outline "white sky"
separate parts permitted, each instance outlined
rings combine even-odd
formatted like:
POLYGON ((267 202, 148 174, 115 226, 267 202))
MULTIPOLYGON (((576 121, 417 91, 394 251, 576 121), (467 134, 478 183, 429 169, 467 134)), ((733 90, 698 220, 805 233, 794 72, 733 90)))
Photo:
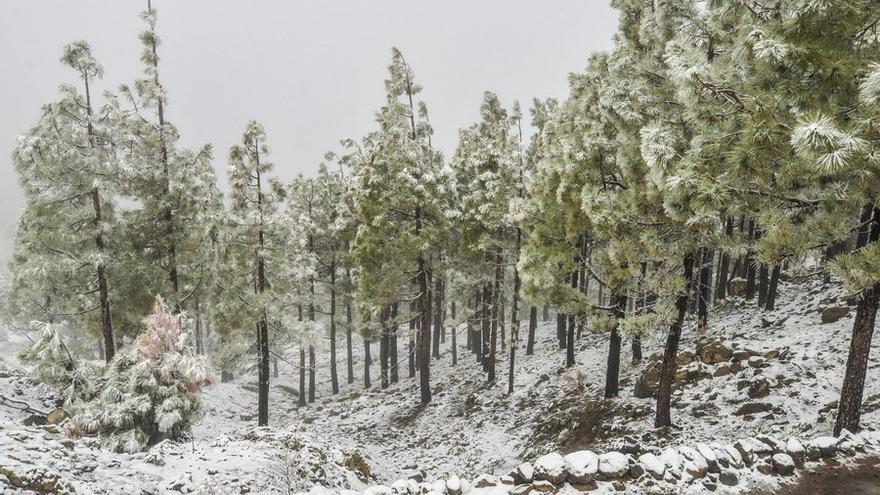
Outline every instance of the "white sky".
MULTIPOLYGON (((435 142, 449 157, 455 149, 458 129, 476 121, 483 91, 494 90, 506 105, 518 98, 526 111, 533 97, 567 96, 567 73, 582 70, 591 51, 609 49, 618 18, 606 0, 449 0, 445 1, 363 0, 305 1, 283 0, 152 0, 159 16, 157 29, 162 39, 160 73, 170 95, 169 120, 179 128, 183 144, 194 147, 213 142, 220 183, 225 184, 227 150, 238 140, 246 120, 256 119, 264 123, 272 148, 276 174, 285 179, 314 172, 325 151, 337 149, 340 138, 359 138, 372 128, 374 112, 383 102, 383 83, 392 45, 400 47, 415 72, 435 130, 435 142)), ((0 199, 0 259, 4 264, 10 248, 15 219, 24 202, 10 158, 15 136, 25 131, 37 117, 40 105, 56 97, 59 83, 76 82, 73 73, 58 62, 63 44, 85 38, 106 71, 101 89, 113 89, 140 76, 139 11, 145 8, 146 0, 15 0, 4 2, 0 28, 0 199)))

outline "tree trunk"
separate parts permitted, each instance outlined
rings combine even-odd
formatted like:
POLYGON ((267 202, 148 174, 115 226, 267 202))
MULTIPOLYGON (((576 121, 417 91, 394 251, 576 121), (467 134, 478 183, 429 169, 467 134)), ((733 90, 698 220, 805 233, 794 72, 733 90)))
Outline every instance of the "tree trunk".
POLYGON ((371 359, 370 348, 370 341, 365 338, 364 341, 364 356, 365 354, 364 363, 364 387, 368 389, 371 387, 370 368, 371 359))
POLYGON ((769 274, 767 265, 761 263, 759 271, 758 298, 758 307, 764 307, 766 304, 768 291, 769 281, 769 274))
POLYGON ((611 331, 607 362, 605 392, 604 396, 607 398, 617 397, 619 392, 619 376, 621 345, 621 337, 619 333, 619 327, 623 318, 625 317, 625 310, 627 303, 627 295, 613 294, 614 306, 614 316, 617 321, 611 331))
POLYGON ((391 305, 391 321, 389 343, 388 354, 389 352, 389 365, 390 383, 398 383, 399 379, 398 367, 398 326, 397 322, 398 310, 398 302, 391 305))
POLYGON ((418 303, 421 321, 420 324, 419 353, 420 397, 422 404, 427 404, 432 400, 430 385, 430 354, 431 332, 431 290, 430 279, 431 275, 427 266, 421 255, 418 258, 418 267, 419 271, 418 280, 420 292, 418 299, 418 303))
POLYGON ((347 383, 351 385, 354 381, 353 360, 353 347, 352 342, 353 320, 351 300, 349 295, 346 302, 346 342, 347 364, 347 383))
POLYGON ((436 276, 434 294, 435 303, 434 320, 433 322, 432 357, 436 359, 440 359, 440 348, 442 329, 442 311, 441 313, 442 304, 443 286, 442 279, 438 276, 436 276))
MULTIPOLYGON (((863 290, 857 308, 853 324, 853 330, 838 409, 838 414, 834 430, 834 435, 839 435, 845 429, 851 432, 857 432, 860 428, 860 418, 862 401, 872 339, 880 297, 880 282, 863 290)), ((856 249, 860 249, 870 243, 876 243, 880 237, 880 209, 873 203, 869 203, 873 214, 869 236, 860 236, 857 240, 856 249)))
POLYGON ((483 371, 488 372, 490 340, 491 328, 491 311, 490 306, 492 298, 491 295, 491 288, 490 284, 484 284, 481 305, 482 312, 481 317, 481 341, 480 358, 483 365, 483 371))
POLYGON ((768 285, 766 300, 765 309, 769 311, 775 309, 775 302, 777 294, 778 285, 780 274, 780 265, 776 264, 773 268, 768 285))
POLYGON ((756 271, 754 255, 754 251, 751 244, 754 240, 755 234, 755 227, 754 220, 749 220, 748 237, 749 246, 745 256, 746 284, 746 290, 745 299, 750 300, 754 298, 755 294, 755 287, 756 271))
POLYGON ((414 338, 416 330, 416 322, 414 318, 411 318, 409 322, 408 349, 408 360, 409 372, 408 376, 411 378, 415 377, 416 372, 415 369, 415 353, 414 338))
MULTIPOLYGON (((717 277, 716 290, 715 295, 718 300, 722 300, 726 299, 727 284, 730 261, 730 255, 725 251, 720 251, 720 262, 717 277)), ((728 238, 733 236, 733 224, 732 220, 728 218, 726 221, 724 235, 728 238)))
MULTIPOLYGON (((457 345, 456 341, 457 337, 457 326, 452 326, 450 334, 451 340, 451 344, 452 364, 454 367, 457 363, 457 345)), ((456 320, 456 303, 453 299, 452 301, 450 301, 451 319, 454 323, 456 320)))
POLYGON ((529 315, 529 321, 528 336, 526 350, 526 355, 532 355, 534 351, 535 336, 535 332, 537 325, 537 307, 531 305, 529 315))
POLYGON ((330 282, 330 345, 330 367, 332 394, 338 394, 339 389, 336 360, 336 322, 335 318, 336 312, 336 268, 335 262, 331 265, 330 282))
POLYGON ((515 361, 515 356, 518 345, 519 327, 520 318, 519 311, 519 295, 521 286, 521 282, 517 265, 518 265, 521 239, 521 230, 517 227, 516 246, 515 251, 516 257, 513 267, 513 297, 511 305, 511 321, 510 325, 511 339, 509 354, 508 393, 513 393, 515 361))
POLYGON ((704 247, 699 276, 700 283, 698 305, 698 332, 705 333, 708 326, 708 307, 711 300, 711 295, 710 293, 713 268, 714 250, 704 247))
POLYGON ((557 320, 557 334, 558 346, 560 350, 566 348, 567 319, 566 315, 558 312, 556 316, 557 320))
POLYGON ((546 303, 543 305, 542 314, 542 321, 546 322, 551 320, 550 319, 550 305, 546 303))
POLYGON ((315 401, 316 384, 315 380, 316 376, 315 350, 314 346, 309 345, 309 394, 308 401, 311 403, 315 401))
POLYGON ((388 326, 388 308, 384 307, 380 312, 381 331, 380 344, 380 385, 382 389, 386 389, 389 385, 389 378, 388 369, 390 340, 388 326))
MULTIPOLYGON (((299 356, 299 387, 298 406, 302 407, 306 407, 306 354, 304 345, 300 342, 299 349, 300 349, 299 356)), ((298 316, 298 320, 301 324, 303 320, 303 308, 301 304, 297 304, 298 316)))
MULTIPOLYGON (((575 340, 575 336, 576 316, 572 314, 568 316, 568 319, 566 341, 566 359, 565 366, 568 368, 575 366, 575 354, 574 350, 575 340)), ((574 270, 570 275, 570 284, 573 289, 578 289, 578 271, 574 270)))
POLYGON ((671 414, 670 410, 672 386, 677 365, 676 361, 682 328, 687 310, 688 300, 691 289, 694 259, 694 255, 690 253, 683 258, 683 276, 685 283, 685 288, 676 298, 675 306, 677 311, 676 318, 671 324, 667 336, 663 360, 661 368, 657 393, 655 424, 657 428, 671 426, 671 414))

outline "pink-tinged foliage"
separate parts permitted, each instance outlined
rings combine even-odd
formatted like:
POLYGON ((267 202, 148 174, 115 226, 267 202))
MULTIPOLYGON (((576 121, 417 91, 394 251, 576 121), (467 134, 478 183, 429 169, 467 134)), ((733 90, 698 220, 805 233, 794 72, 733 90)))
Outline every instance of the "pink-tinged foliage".
POLYGON ((189 430, 190 424, 201 408, 200 391, 214 384, 214 379, 210 373, 204 356, 195 356, 188 344, 189 335, 185 314, 172 314, 161 298, 157 298, 152 314, 145 319, 145 329, 133 346, 118 354, 106 369, 101 379, 100 394, 78 408, 76 416, 67 429, 71 435, 98 434, 112 449, 134 452, 164 439, 177 438, 189 430))

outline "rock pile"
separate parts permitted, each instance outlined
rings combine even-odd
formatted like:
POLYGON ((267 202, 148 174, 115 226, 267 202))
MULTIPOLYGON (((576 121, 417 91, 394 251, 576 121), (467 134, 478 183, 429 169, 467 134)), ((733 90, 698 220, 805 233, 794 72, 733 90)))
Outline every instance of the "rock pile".
POLYGON ((627 454, 615 451, 599 454, 586 450, 564 455, 551 453, 536 459, 534 463, 524 463, 504 476, 485 474, 469 481, 453 475, 444 481, 418 483, 413 480, 397 481, 390 486, 374 486, 365 491, 365 495, 462 495, 499 494, 526 495, 530 493, 554 493, 569 485, 577 490, 587 492, 598 489, 604 484, 618 491, 627 490, 627 483, 667 490, 671 493, 689 491, 692 487, 713 491, 720 485, 733 486, 744 484, 757 473, 782 477, 792 476, 808 462, 840 456, 853 456, 880 453, 880 432, 865 432, 855 435, 845 432, 839 437, 818 437, 804 442, 794 437, 784 440, 765 435, 738 440, 730 444, 701 443, 691 446, 668 447, 662 451, 627 454))

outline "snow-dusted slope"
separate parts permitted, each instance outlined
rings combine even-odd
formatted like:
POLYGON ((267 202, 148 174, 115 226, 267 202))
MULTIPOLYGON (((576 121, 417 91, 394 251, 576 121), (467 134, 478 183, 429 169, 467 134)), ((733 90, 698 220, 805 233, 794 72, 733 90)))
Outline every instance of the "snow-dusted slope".
MULTIPOLYGON (((464 345, 464 334, 459 334, 459 365, 452 367, 448 339, 440 359, 432 362, 433 403, 424 407, 419 404, 416 379, 407 378, 406 359, 401 345, 401 382, 385 390, 378 389, 378 365, 373 366, 374 388, 363 391, 360 345, 356 345, 355 384, 342 386, 341 394, 331 397, 326 352, 318 351, 318 401, 302 409, 296 408, 297 369, 282 361, 280 377, 273 380, 269 429, 255 429, 256 393, 252 377, 221 385, 206 393, 206 416, 196 425, 191 442, 158 445, 148 453, 133 456, 102 451, 90 439, 68 440, 60 433, 21 425, 26 414, 0 405, 0 465, 25 478, 41 470, 84 493, 159 493, 194 490, 206 493, 287 493, 287 484, 300 491, 316 485, 356 489, 424 473, 428 480, 448 479, 452 475, 470 479, 482 473, 504 474, 525 460, 533 460, 545 453, 588 449, 599 452, 632 447, 635 442, 642 451, 659 451, 666 446, 706 442, 727 443, 761 434, 810 438, 830 433, 847 350, 852 314, 834 323, 822 324, 818 310, 827 305, 843 304, 839 287, 813 283, 801 285, 782 284, 777 311, 763 312, 735 298, 715 308, 708 333, 740 358, 741 371, 729 372, 719 368, 736 369, 730 359, 709 365, 685 354, 696 350, 697 336, 689 323, 682 342, 683 380, 673 399, 673 420, 678 426, 669 431, 653 430, 653 399, 633 397, 635 381, 651 360, 647 357, 662 350, 662 336, 644 343, 646 359, 641 366, 623 365, 620 399, 602 399, 608 336, 587 334, 578 341, 577 367, 583 374, 583 388, 573 388, 563 377, 564 352, 555 347, 555 321, 540 325, 535 356, 518 353, 514 394, 506 394, 506 351, 499 356, 499 383, 491 387, 464 345)), ((0 381, 1 393, 25 400, 40 409, 51 408, 46 390, 29 383, 14 363, 8 363, 0 381)), ((880 428, 880 381, 876 380, 878 345, 875 340, 862 423, 868 429, 880 428)), ((344 383, 344 346, 340 345, 339 368, 344 383)), ((629 363, 628 345, 625 341, 623 362, 629 363)), ((4 347, 19 345, 14 334, 4 347)))

